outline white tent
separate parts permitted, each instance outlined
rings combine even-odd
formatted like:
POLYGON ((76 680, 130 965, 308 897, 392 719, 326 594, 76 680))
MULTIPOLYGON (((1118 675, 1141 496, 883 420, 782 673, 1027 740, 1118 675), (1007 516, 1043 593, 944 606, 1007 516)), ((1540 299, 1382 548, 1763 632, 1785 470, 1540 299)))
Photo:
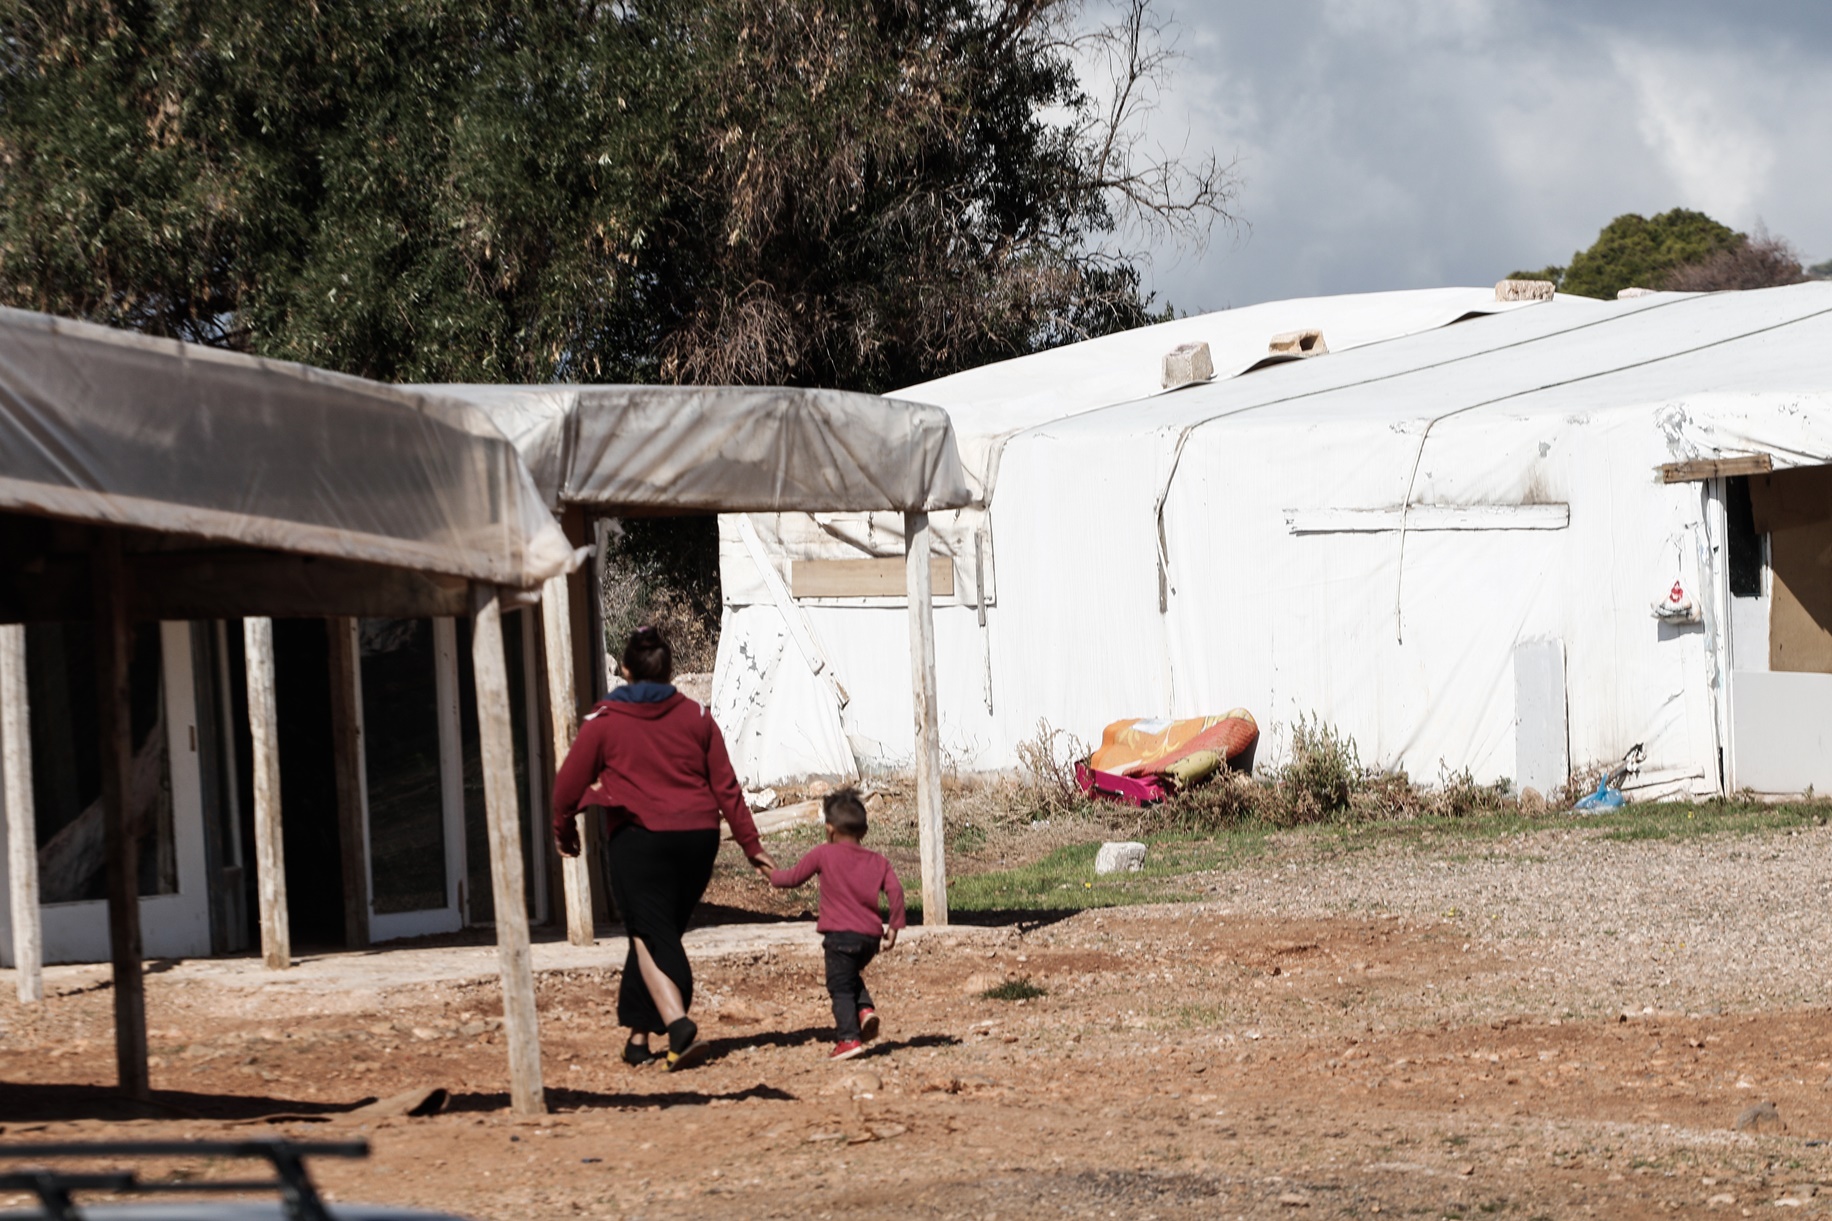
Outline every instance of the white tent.
MULTIPOLYGON (((1192 319, 964 374, 908 392, 950 409, 983 506, 969 531, 938 530, 954 561, 956 598, 936 612, 943 748, 964 767, 1007 768, 1042 719, 1087 738, 1123 715, 1193 715, 1245 704, 1270 728, 1311 713, 1355 736, 1365 759, 1435 779, 1441 767, 1543 786, 1644 743, 1644 782, 1668 791, 1801 788, 1831 766, 1832 674, 1819 673, 1812 627, 1832 624, 1813 575, 1758 566, 1755 590, 1730 591, 1733 519, 1751 492, 1725 477, 1832 461, 1832 284, 1756 292, 1595 302, 1566 298, 1463 323, 1487 291, 1463 290, 1290 302, 1192 319), (1137 387, 1171 345, 1207 338, 1223 377, 1171 393, 1111 400, 1120 380, 1089 353, 1101 344, 1137 387), (1330 354, 1229 377, 1273 331, 1320 328, 1330 354), (1651 608, 1678 582, 1700 611, 1697 624, 1655 619, 1651 608), (1806 652, 1771 666, 1768 624, 1786 613, 1806 652), (1659 466, 1707 459, 1666 479, 1659 466)), ((839 679, 874 693, 846 707, 851 745, 863 763, 893 765, 907 753, 907 711, 875 697, 890 686, 864 680, 897 643, 898 621, 884 598, 806 598, 797 601, 839 679)), ((779 523, 766 557, 794 586, 797 569, 843 547, 887 548, 884 523, 856 517, 779 523)), ((728 545, 723 570, 730 611, 723 649, 746 648, 758 569, 728 545)), ((1832 518, 1828 505, 1796 512, 1794 549, 1832 518)), ((806 771, 831 770, 833 761, 808 757, 806 771)), ((1742 549, 1770 545, 1746 529, 1742 549)))

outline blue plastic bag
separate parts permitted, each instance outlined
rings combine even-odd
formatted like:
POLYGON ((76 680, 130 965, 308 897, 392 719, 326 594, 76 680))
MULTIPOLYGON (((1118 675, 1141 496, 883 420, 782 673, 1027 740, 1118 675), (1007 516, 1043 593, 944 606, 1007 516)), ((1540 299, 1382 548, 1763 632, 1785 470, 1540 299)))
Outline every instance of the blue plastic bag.
POLYGON ((1626 799, 1620 790, 1609 786, 1607 775, 1601 779, 1595 792, 1579 800, 1573 808, 1580 812, 1600 812, 1616 809, 1626 804, 1626 799))

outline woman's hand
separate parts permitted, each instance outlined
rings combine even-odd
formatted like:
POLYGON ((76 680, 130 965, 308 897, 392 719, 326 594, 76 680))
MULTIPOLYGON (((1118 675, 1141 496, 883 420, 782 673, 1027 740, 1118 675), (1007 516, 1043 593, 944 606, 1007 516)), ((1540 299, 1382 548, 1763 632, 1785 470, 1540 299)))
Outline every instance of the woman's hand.
POLYGON ((882 949, 887 951, 893 948, 897 942, 899 929, 893 927, 887 927, 886 931, 882 940, 882 949))
POLYGON ((568 820, 556 828, 555 833, 556 847, 562 856, 572 858, 579 856, 581 849, 579 833, 576 818, 568 820))
POLYGON ((766 883, 770 881, 771 874, 777 867, 776 862, 766 851, 760 850, 757 854, 749 857, 750 864, 755 868, 766 883))

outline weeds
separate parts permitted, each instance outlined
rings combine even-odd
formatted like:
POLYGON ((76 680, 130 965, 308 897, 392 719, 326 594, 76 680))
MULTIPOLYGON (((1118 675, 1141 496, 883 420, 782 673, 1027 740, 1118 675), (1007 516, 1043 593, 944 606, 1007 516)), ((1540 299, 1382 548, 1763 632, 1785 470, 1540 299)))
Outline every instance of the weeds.
POLYGON ((1022 794, 1034 818, 1051 819, 1075 812, 1086 805, 1086 799, 1075 780, 1075 763, 1091 754, 1088 746, 1073 734, 1055 728, 1045 719, 1039 721, 1036 736, 1017 745, 1016 752, 1020 761, 1022 794))
POLYGON ((1006 981, 981 993, 982 998, 990 1000, 1011 1001, 1029 1000, 1041 997, 1047 994, 1047 989, 1032 982, 1029 975, 1006 981))

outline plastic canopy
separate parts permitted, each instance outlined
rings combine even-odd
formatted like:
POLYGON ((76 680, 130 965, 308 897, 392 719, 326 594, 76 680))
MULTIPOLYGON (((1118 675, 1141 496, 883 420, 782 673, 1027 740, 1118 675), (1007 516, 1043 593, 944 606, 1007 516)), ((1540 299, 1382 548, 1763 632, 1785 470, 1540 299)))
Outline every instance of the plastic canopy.
POLYGON ((483 413, 462 401, 308 368, 11 309, 0 309, 0 511, 161 532, 203 540, 374 564, 528 589, 571 566, 571 550, 512 447, 483 413))
POLYGON ((928 511, 965 505, 970 496, 947 413, 936 407, 841 391, 796 388, 560 385, 542 386, 438 385, 418 389, 463 400, 481 408, 518 447, 549 505, 577 504, 624 512, 746 512, 872 510, 928 511))

